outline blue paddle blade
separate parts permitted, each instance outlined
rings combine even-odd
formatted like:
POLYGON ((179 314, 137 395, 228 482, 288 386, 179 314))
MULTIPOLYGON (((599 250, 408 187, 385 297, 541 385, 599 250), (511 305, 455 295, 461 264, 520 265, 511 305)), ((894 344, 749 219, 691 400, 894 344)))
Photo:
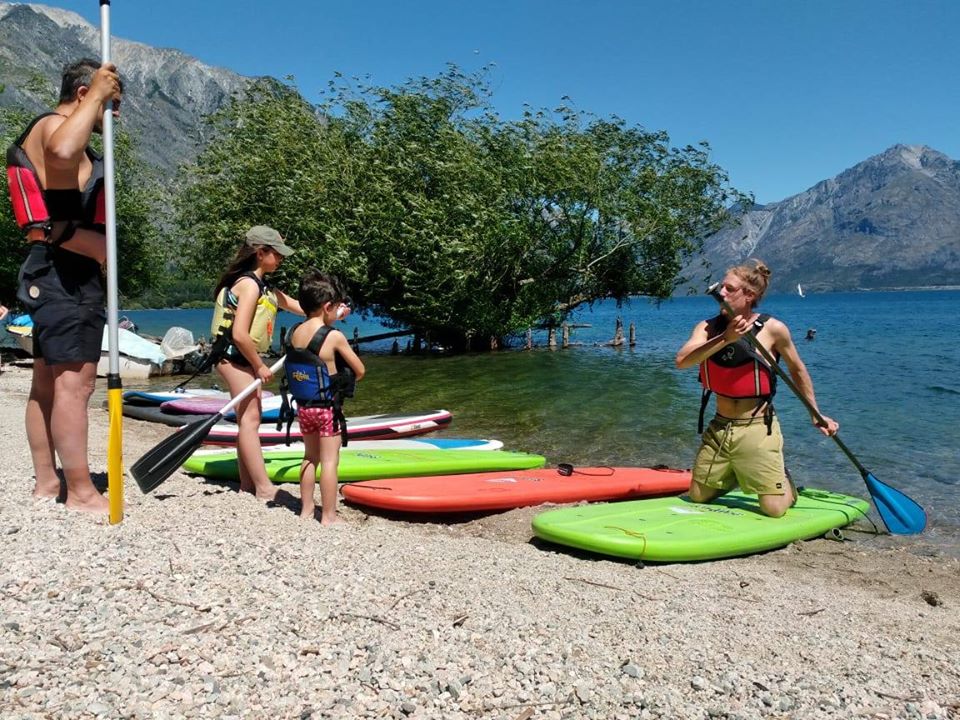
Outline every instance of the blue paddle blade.
POLYGON ((921 533, 926 525, 926 515, 924 509, 913 500, 901 492, 879 481, 873 474, 868 472, 864 477, 865 482, 883 522, 891 533, 907 535, 921 533))

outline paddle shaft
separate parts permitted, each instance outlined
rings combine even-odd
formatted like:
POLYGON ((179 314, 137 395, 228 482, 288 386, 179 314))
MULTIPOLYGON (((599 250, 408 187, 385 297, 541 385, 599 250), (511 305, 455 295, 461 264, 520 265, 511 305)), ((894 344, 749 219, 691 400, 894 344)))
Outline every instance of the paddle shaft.
MULTIPOLYGON (((245 388, 219 411, 219 414, 224 416, 238 405, 247 397, 258 389, 262 384, 262 380, 258 378, 245 388)), ((270 367, 270 372, 275 373, 283 367, 286 358, 284 354, 276 363, 270 367)))
MULTIPOLYGON (((768 364, 796 395, 821 427, 826 427, 827 423, 821 414, 800 390, 790 376, 780 366, 767 348, 760 343, 752 330, 743 336, 761 355, 768 364)), ((840 439, 836 433, 830 436, 864 477, 870 473, 840 439)), ((707 291, 726 312, 732 320, 737 315, 720 294, 717 285, 712 285, 707 291)))
MULTIPOLYGON (((217 413, 183 428, 165 439, 141 457, 131 468, 131 473, 144 493, 150 492, 163 482, 201 445, 214 425, 223 419, 224 415, 236 406, 262 385, 262 379, 258 378, 244 389, 217 413)), ((285 356, 280 358, 270 369, 272 373, 280 370, 285 362, 285 356)))

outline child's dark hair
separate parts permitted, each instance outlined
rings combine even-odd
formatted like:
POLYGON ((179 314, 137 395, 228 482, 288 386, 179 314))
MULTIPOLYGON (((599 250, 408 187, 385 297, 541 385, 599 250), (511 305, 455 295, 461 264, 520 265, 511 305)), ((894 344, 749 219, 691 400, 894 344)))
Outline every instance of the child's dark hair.
POLYGON ((301 307, 308 316, 320 310, 326 303, 331 302, 337 303, 346 301, 347 297, 346 293, 341 282, 335 275, 324 273, 312 267, 306 272, 301 280, 298 291, 298 301, 301 307))
MULTIPOLYGON (((101 62, 90 58, 83 58, 75 62, 65 65, 62 72, 61 88, 59 102, 64 103, 74 100, 80 87, 85 86, 89 87, 97 70, 101 67, 101 62)), ((121 79, 119 86, 120 92, 123 93, 123 84, 121 79)))
POLYGON ((242 275, 255 269, 257 265, 257 248, 243 243, 237 251, 227 268, 221 276, 216 286, 214 293, 214 298, 216 298, 224 287, 230 288, 242 275))

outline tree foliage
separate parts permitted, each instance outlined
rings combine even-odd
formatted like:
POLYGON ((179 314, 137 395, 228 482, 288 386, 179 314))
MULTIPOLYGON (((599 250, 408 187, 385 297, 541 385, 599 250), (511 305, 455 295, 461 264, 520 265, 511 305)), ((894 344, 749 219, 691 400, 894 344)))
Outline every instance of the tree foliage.
POLYGON ((355 284, 360 282, 360 270, 351 250, 353 243, 342 231, 341 205, 348 202, 350 177, 349 156, 342 145, 345 139, 291 88, 270 79, 251 88, 243 97, 233 99, 225 109, 208 118, 214 140, 205 147, 194 164, 183 168, 176 204, 177 222, 181 237, 181 255, 190 271, 209 280, 210 287, 234 254, 247 228, 258 223, 275 227, 298 252, 282 267, 278 280, 295 283, 302 269, 313 263, 345 275, 355 284))
POLYGON ((177 210, 195 268, 213 278, 227 261, 247 226, 263 222, 279 229, 299 251, 287 266, 288 284, 309 264, 346 276, 359 303, 396 325, 412 328, 452 348, 485 347, 537 323, 556 323, 581 304, 641 294, 663 299, 677 287, 679 271, 703 238, 725 221, 726 209, 739 197, 720 168, 709 161, 707 146, 672 148, 665 132, 649 132, 617 118, 598 118, 565 105, 554 111, 528 111, 519 121, 505 121, 489 108, 490 91, 483 72, 469 75, 452 66, 438 77, 415 79, 396 89, 334 79, 318 109, 307 104, 292 87, 273 82, 261 85, 211 119, 215 137, 189 170, 177 210))

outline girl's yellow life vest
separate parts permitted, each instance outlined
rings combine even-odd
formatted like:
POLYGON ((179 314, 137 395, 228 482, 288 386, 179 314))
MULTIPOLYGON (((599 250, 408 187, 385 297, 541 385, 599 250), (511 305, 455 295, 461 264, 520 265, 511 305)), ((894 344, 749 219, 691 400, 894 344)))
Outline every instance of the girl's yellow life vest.
MULTIPOLYGON (((274 329, 278 308, 277 294, 252 273, 247 273, 240 277, 251 277, 257 282, 260 292, 251 326, 249 330, 249 334, 255 345, 257 352, 264 352, 269 349, 274 329)), ((230 288, 223 287, 216 298, 213 319, 211 326, 211 335, 215 338, 225 332, 231 332, 232 325, 235 318, 237 303, 237 297, 231 292, 230 288)))

